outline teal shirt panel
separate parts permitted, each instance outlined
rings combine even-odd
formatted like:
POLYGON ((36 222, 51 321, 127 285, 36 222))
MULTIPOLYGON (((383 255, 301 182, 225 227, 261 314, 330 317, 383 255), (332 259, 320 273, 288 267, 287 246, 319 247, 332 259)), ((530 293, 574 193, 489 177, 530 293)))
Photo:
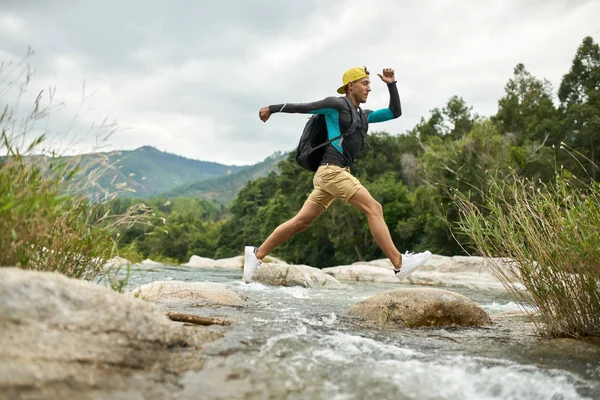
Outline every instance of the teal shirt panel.
MULTIPOLYGON (((330 108, 325 108, 317 110, 311 111, 310 110, 309 114, 321 114, 325 115, 325 119, 328 133, 328 139, 335 138, 341 134, 339 124, 339 114, 337 110, 330 108)), ((339 139, 331 143, 339 152, 343 154, 343 149, 340 142, 340 139, 339 139)))

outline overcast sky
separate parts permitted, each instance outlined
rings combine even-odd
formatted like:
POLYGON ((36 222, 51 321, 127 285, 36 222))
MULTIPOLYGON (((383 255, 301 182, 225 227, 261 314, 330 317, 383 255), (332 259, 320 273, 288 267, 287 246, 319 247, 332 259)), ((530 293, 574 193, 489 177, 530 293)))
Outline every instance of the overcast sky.
POLYGON ((516 64, 522 62, 534 76, 549 79, 556 91, 585 35, 600 41, 600 0, 427 0, 421 1, 397 0, 271 0, 173 1, 138 0, 68 1, 0 0, 0 62, 5 62, 0 82, 6 84, 6 74, 14 79, 29 45, 36 52, 26 60, 36 71, 27 93, 16 104, 16 91, 0 91, 2 102, 12 104, 17 109, 32 101, 40 90, 56 89, 52 104, 64 103, 37 130, 47 130, 61 151, 81 153, 97 150, 132 149, 146 145, 186 157, 229 164, 253 164, 275 152, 294 149, 307 117, 302 115, 276 114, 265 125, 257 118, 260 106, 286 102, 307 102, 334 95, 346 68, 366 65, 372 73, 372 93, 365 107, 375 109, 387 106, 388 92, 375 73, 386 67, 395 67, 404 115, 395 121, 370 126, 371 131, 384 130, 393 134, 404 134, 434 107, 443 107, 450 96, 459 94, 479 115, 492 115, 516 64), (99 130, 89 128, 105 119, 118 122, 118 130, 107 140, 98 142, 99 130))

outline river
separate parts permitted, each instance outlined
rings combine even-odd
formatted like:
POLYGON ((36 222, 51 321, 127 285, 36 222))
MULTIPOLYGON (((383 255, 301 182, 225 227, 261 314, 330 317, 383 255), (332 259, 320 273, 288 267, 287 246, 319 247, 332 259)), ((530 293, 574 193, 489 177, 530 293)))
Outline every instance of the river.
MULTIPOLYGON (((364 323, 346 315, 346 311, 353 305, 377 293, 415 285, 352 282, 344 289, 311 289, 299 287, 275 287, 258 283, 244 284, 241 280, 241 271, 165 266, 132 270, 127 290, 148 282, 163 280, 220 282, 228 285, 248 296, 250 306, 244 309, 228 308, 205 308, 162 306, 167 309, 233 320, 234 325, 214 328, 225 333, 223 338, 204 347, 203 352, 208 358, 204 368, 201 372, 186 372, 181 375, 182 392, 176 396, 180 399, 446 399, 451 400, 520 399, 600 399, 600 364, 598 359, 566 351, 555 342, 538 338, 531 329, 515 331, 503 326, 483 328, 455 328, 385 329, 364 323)), ((519 308, 504 291, 451 290, 469 297, 491 315, 519 308)))

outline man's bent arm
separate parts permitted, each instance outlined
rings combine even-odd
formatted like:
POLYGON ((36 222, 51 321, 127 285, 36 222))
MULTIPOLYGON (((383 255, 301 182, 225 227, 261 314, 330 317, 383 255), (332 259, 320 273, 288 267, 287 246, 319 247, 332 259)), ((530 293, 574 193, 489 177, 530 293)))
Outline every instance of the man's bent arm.
POLYGON ((390 95, 389 107, 370 112, 368 115, 368 123, 376 123, 383 122, 400 117, 402 114, 401 105, 398 90, 395 82, 393 83, 389 83, 387 84, 390 95))
POLYGON ((316 114, 326 114, 332 110, 340 111, 342 107, 341 106, 345 104, 340 102, 338 97, 327 97, 325 99, 309 103, 287 103, 272 105, 269 106, 269 111, 271 114, 279 112, 291 113, 316 114))

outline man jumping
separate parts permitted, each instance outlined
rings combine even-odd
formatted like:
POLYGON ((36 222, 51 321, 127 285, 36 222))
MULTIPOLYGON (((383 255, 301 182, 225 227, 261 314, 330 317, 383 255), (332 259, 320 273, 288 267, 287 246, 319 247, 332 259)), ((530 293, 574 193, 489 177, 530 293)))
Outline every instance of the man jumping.
MULTIPOLYGON (((247 284, 266 255, 296 234, 304 230, 338 198, 352 205, 366 215, 373 238, 393 264, 395 275, 402 280, 422 265, 430 256, 431 252, 401 254, 394 245, 388 228, 384 220, 382 207, 350 172, 351 167, 361 148, 370 123, 379 123, 400 117, 402 113, 394 69, 386 68, 378 75, 387 86, 390 94, 389 107, 374 111, 360 108, 360 103, 365 103, 371 90, 370 85, 369 73, 366 68, 351 68, 344 73, 341 87, 336 91, 346 96, 356 108, 358 117, 355 130, 342 138, 334 141, 327 145, 320 165, 313 178, 314 189, 299 212, 291 219, 278 226, 259 248, 246 245, 243 278, 247 284)), ((293 104, 289 103, 272 105, 259 109, 259 117, 265 123, 272 114, 280 112, 291 113, 321 114, 325 116, 328 138, 332 139, 347 131, 352 123, 352 113, 344 97, 328 97, 322 100, 310 103, 293 104)))

